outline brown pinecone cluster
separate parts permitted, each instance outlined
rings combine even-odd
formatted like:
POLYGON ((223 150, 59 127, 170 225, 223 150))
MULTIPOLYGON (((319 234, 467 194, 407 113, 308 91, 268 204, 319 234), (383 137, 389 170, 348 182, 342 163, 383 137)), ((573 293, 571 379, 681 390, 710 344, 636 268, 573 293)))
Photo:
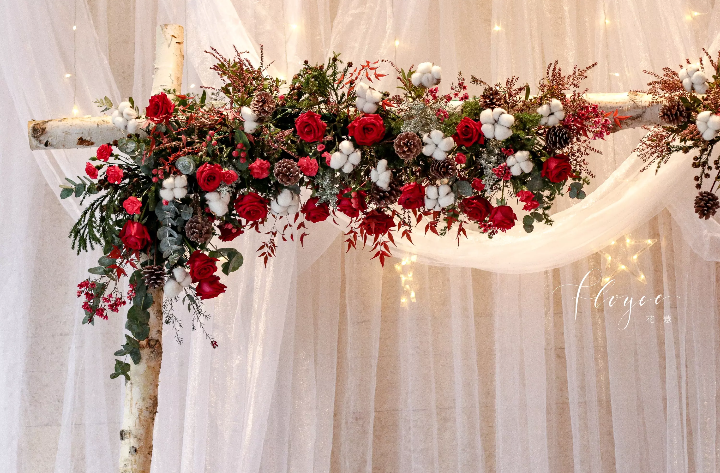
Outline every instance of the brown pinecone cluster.
POLYGON ((392 180, 387 191, 373 184, 368 196, 370 201, 381 207, 386 207, 395 204, 398 200, 402 193, 401 187, 400 183, 392 180))
POLYGON ((298 183, 302 175, 301 169, 296 162, 290 159, 282 159, 275 164, 274 169, 274 175, 278 181, 285 186, 291 186, 298 183))
POLYGON ((274 111, 276 107, 275 101, 271 94, 265 91, 258 92, 253 99, 250 106, 251 110, 255 113, 260 121, 268 118, 274 111))
POLYGON ((448 156, 442 161, 433 160, 432 164, 430 166, 429 174, 433 177, 437 179, 443 179, 451 177, 457 175, 457 169, 455 161, 452 157, 448 156))
POLYGON ((213 229, 212 224, 210 221, 204 218, 199 215, 195 215, 188 220, 185 226, 185 233, 190 240, 199 244, 202 244, 208 241, 212 236, 213 229))
POLYGON ((503 95, 497 88, 493 87, 486 87, 483 91, 481 95, 480 100, 481 106, 485 109, 492 109, 502 107, 503 103, 503 95))
POLYGON ((142 270, 143 277, 146 285, 149 289, 154 289, 163 286, 165 281, 165 270, 163 265, 147 265, 142 270))
POLYGON ((699 216, 701 218, 708 219, 716 214, 717 211, 720 207, 720 203, 717 195, 711 192, 703 191, 698 194, 695 200, 695 211, 699 216))
POLYGON ((679 101, 672 101, 662 106, 659 113, 661 120, 668 124, 676 126, 682 124, 690 118, 686 107, 679 101))
POLYGON ((567 147, 571 142, 571 135, 568 129, 562 126, 553 126, 548 129, 546 136, 546 143, 548 147, 558 150, 567 147))
POLYGON ((418 156, 422 150, 423 144, 419 136, 413 132, 404 132, 397 136, 394 142, 394 148, 397 155, 404 160, 409 161, 418 156))

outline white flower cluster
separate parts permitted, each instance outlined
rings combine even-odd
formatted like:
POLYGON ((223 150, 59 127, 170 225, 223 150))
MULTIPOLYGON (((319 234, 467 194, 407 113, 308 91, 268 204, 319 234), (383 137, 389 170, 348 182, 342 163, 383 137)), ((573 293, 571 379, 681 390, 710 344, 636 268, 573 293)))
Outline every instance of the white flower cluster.
POLYGON ((241 109, 241 116, 244 121, 243 129, 247 133, 252 134, 256 129, 258 125, 258 118, 256 114, 247 106, 243 106, 241 109))
POLYGON ((418 65, 417 71, 411 75, 411 82, 416 86, 424 86, 425 88, 429 88, 438 84, 441 80, 441 76, 442 72, 440 66, 435 65, 431 62, 425 62, 418 65))
POLYGON ((125 101, 119 104, 118 109, 112 112, 111 118, 114 125, 120 129, 129 133, 136 133, 138 129, 145 125, 145 121, 138 118, 138 112, 131 106, 130 102, 125 101))
POLYGON ((370 114, 376 112, 378 108, 378 104, 382 98, 382 93, 372 88, 367 83, 360 82, 355 89, 357 97, 356 100, 356 106, 359 111, 370 114))
POLYGON ((389 190, 389 184, 392 178, 392 174, 390 170, 387 169, 387 160, 383 159, 378 162, 377 167, 372 169, 370 175, 371 181, 379 187, 384 190, 389 190))
POLYGON ((207 201, 208 207, 215 215, 219 216, 223 216, 227 213, 229 209, 229 204, 231 199, 231 195, 229 192, 217 191, 206 193, 204 197, 207 201))
POLYGON ((450 186, 446 184, 438 186, 427 186, 425 190, 425 196, 424 201, 426 209, 438 211, 453 204, 455 201, 455 196, 450 186))
POLYGON ((514 123, 514 117, 501 108, 496 108, 494 109, 486 109, 481 112, 480 119, 482 125, 481 129, 485 137, 489 139, 504 140, 508 138, 512 135, 511 127, 514 123))
POLYGON ((529 151, 519 151, 512 155, 507 158, 506 163, 511 172, 512 175, 517 176, 521 175, 523 173, 528 173, 532 171, 534 165, 530 159, 530 155, 529 151))
POLYGON ((300 199, 298 195, 285 188, 271 201, 271 210, 273 214, 280 216, 292 215, 298 212, 300 203, 300 199))
POLYGON ((355 150, 351 141, 345 140, 339 144, 339 150, 332 154, 330 162, 330 167, 336 170, 341 169, 344 173, 349 173, 353 171, 356 165, 360 164, 361 154, 359 150, 355 150))
POLYGON ((164 296, 171 299, 177 296, 182 292, 184 288, 188 287, 192 284, 192 279, 186 270, 182 267, 177 267, 173 269, 173 276, 167 279, 164 285, 164 296))
POLYGON ((542 115, 540 125, 555 126, 559 124, 564 119, 565 115, 563 105, 558 99, 552 99, 550 103, 543 105, 536 110, 538 114, 542 115))
POLYGON ((717 136, 720 129, 720 116, 712 113, 711 111, 704 111, 699 113, 696 120, 696 124, 698 131, 702 134, 702 138, 709 142, 717 136))
POLYGON ((684 88, 688 92, 694 91, 701 94, 705 94, 708 87, 708 80, 705 74, 700 68, 700 64, 692 64, 680 70, 679 76, 684 88))
POLYGON ((159 192, 162 199, 164 200, 171 201, 175 199, 183 199, 187 194, 187 177, 183 174, 178 176, 171 176, 163 180, 162 187, 159 192))
POLYGON ((452 137, 445 137, 441 130, 433 130, 428 134, 424 134, 423 138, 424 146, 421 152, 426 156, 430 156, 439 161, 445 160, 447 153, 454 147, 455 143, 452 137))

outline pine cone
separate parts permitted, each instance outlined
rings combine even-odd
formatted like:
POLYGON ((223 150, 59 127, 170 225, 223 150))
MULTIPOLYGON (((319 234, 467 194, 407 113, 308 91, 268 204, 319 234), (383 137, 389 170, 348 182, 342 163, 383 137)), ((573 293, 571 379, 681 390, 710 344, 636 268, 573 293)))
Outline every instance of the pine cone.
POLYGON ((711 192, 705 191, 701 191, 695 200, 695 211, 699 216, 701 218, 708 219, 716 214, 717 211, 720 207, 720 203, 717 195, 711 192))
POLYGON ((562 126, 555 126, 548 129, 545 140, 548 147, 552 149, 561 149, 567 147, 571 142, 571 135, 568 129, 562 126))
POLYGON ((185 233, 190 240, 200 244, 207 242, 212 236, 212 223, 208 220, 198 215, 195 215, 188 220, 185 226, 185 233))
POLYGON ((142 270, 143 277, 146 285, 149 289, 154 289, 163 286, 165 279, 165 270, 163 265, 147 265, 142 270))
POLYGON ((302 175, 301 170, 297 164, 292 159, 282 159, 275 164, 274 169, 274 175, 278 181, 285 186, 291 186, 298 183, 302 175))
POLYGON ((672 101, 662 106, 660 110, 659 116, 661 120, 671 125, 679 125, 689 119, 689 115, 687 110, 683 104, 679 101, 672 101))
POLYGON ((437 179, 441 179, 448 178, 454 176, 457 172, 457 168, 453 158, 447 156, 446 159, 442 161, 433 160, 433 161, 430 167, 429 174, 437 179))
POLYGON ((394 147, 396 154, 404 160, 409 161, 418 156, 422 150, 423 146, 421 139, 415 132, 404 132, 397 136, 394 142, 394 147))
POLYGON ((480 99, 480 103, 483 109, 492 109, 502 107, 503 103, 503 94, 499 90, 494 87, 488 87, 483 90, 480 99))
POLYGON ((387 207, 391 205, 396 204, 402 192, 400 183, 392 181, 391 182, 387 191, 375 185, 373 185, 369 193, 369 200, 374 203, 379 207, 387 207))
POLYGON ((250 109, 257 115, 259 120, 263 120, 269 117, 274 111, 276 107, 275 101, 272 95, 266 91, 262 91, 255 95, 251 103, 250 109))

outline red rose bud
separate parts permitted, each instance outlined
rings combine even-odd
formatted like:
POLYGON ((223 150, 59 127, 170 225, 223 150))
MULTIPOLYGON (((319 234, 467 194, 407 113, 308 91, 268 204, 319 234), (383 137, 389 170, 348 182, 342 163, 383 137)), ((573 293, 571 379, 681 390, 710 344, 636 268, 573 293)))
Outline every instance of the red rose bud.
POLYGON ((395 227, 393 217, 377 210, 373 210, 367 214, 360 225, 360 228, 366 233, 370 235, 384 235, 390 230, 395 227))
POLYGON ((316 149, 317 149, 318 152, 321 152, 325 150, 325 145, 323 144, 318 144, 316 149))
POLYGON ((484 144, 484 136, 481 130, 481 123, 476 122, 465 116, 456 127, 456 132, 452 137, 457 144, 468 147, 477 142, 484 144))
POLYGON ((123 206, 127 213, 131 215, 139 214, 142 207, 142 203, 138 198, 134 196, 130 196, 123 202, 123 206))
POLYGON ((261 179, 265 178, 269 176, 270 164, 269 162, 259 158, 256 161, 249 165, 249 170, 252 176, 257 179, 261 179))
POLYGON ((196 178, 201 189, 207 192, 214 192, 219 186, 223 179, 223 172, 222 167, 218 164, 205 163, 198 168, 196 172, 196 178))
POLYGON ((482 192, 485 188, 485 187, 484 183, 478 178, 474 178, 471 184, 471 185, 474 190, 478 192, 482 192))
POLYGON ((163 91, 162 93, 152 96, 146 109, 146 117, 152 122, 158 124, 167 121, 172 115, 175 106, 163 91))
POLYGON ((366 210, 367 206, 365 200, 366 194, 362 191, 356 194, 355 203, 353 203, 353 197, 348 198, 343 196, 351 191, 351 188, 346 188, 337 195, 337 209, 346 215, 351 218, 355 218, 359 216, 360 212, 366 210))
POLYGON ((92 163, 88 162, 87 162, 85 167, 85 171, 88 176, 92 179, 97 179, 98 175, 98 171, 92 163))
POLYGON ((125 224, 120 232, 119 236, 124 246, 134 250, 142 250, 150 241, 150 237, 146 228, 143 224, 130 220, 125 223, 125 224))
POLYGON ((515 224, 517 218, 511 207, 505 205, 499 206, 493 209, 490 215, 489 219, 493 226, 498 229, 504 231, 512 228, 515 224))
POLYGON ((109 144, 104 144, 98 148, 96 154, 97 159, 101 160, 102 161, 107 162, 112 153, 112 148, 109 144))
POLYGON ((298 160, 298 165, 305 176, 314 176, 318 173, 319 166, 318 162, 314 159, 307 157, 303 157, 298 160))
POLYGON ((348 132, 350 136, 354 138, 355 142, 360 145, 367 146, 373 145, 381 141, 385 134, 385 129, 381 115, 373 114, 366 114, 356 119, 348 125, 348 132))
POLYGON ((425 190, 424 187, 416 182, 415 182, 404 185, 401 189, 402 193, 397 202, 405 209, 416 209, 424 207, 425 190))
POLYGON ((222 173, 222 182, 229 185, 237 181, 238 177, 237 173, 235 171, 231 170, 224 170, 222 173))
POLYGON ((569 158, 565 155, 557 155, 547 159, 543 164, 543 167, 541 172, 541 176, 546 178, 552 182, 555 183, 563 182, 573 175, 572 167, 569 158))
POLYGON ((115 184, 120 184, 123 177, 123 173, 122 169, 117 166, 111 166, 106 169, 106 177, 109 182, 115 184))
POLYGON ((196 294, 203 300, 214 298, 221 294, 225 292, 226 288, 224 284, 220 283, 220 279, 216 274, 210 277, 199 282, 196 288, 196 294))
POLYGON ((257 194, 252 192, 245 195, 239 196, 234 205, 236 211, 240 217, 248 221, 262 220, 267 216, 268 208, 268 201, 257 194))
POLYGON ((467 160, 467 158, 465 154, 461 153, 457 153, 455 157, 455 162, 458 164, 466 164, 467 160))
POLYGON ((210 257, 198 250, 195 250, 191 255, 188 261, 189 271, 193 283, 196 283, 213 275, 217 270, 216 263, 218 259, 210 257))
POLYGON ((302 208, 302 213, 304 214, 305 220, 315 223, 320 222, 325 220, 329 217, 330 213, 328 204, 324 203, 318 204, 319 198, 314 196, 313 198, 309 199, 302 208))
POLYGON ((295 121, 295 125, 298 136, 303 140, 307 142, 313 142, 320 141, 323 137, 326 130, 327 126, 321 119, 321 116, 311 111, 308 111, 300 115, 295 121))
POLYGON ((479 223, 483 222, 490 214, 493 209, 493 207, 488 200, 480 196, 475 196, 463 199, 460 205, 460 208, 468 218, 479 223))

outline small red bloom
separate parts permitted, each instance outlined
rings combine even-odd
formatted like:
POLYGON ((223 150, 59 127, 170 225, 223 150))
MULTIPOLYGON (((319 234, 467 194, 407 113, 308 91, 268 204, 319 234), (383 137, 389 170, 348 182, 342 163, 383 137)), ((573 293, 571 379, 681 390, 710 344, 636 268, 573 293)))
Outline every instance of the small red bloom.
POLYGON ((222 182, 229 185, 235 182, 238 178, 238 176, 236 172, 232 170, 224 170, 222 173, 222 182))
POLYGON ((354 138, 355 142, 360 145, 367 146, 373 145, 381 141, 385 134, 385 129, 381 115, 375 114, 366 114, 356 119, 348 125, 348 132, 350 136, 354 138))
POLYGON ((151 240, 146 227, 141 223, 129 220, 124 225, 119 235, 122 242, 125 247, 135 250, 142 250, 151 240))
POLYGON ((515 224, 517 218, 511 207, 504 205, 492 209, 489 219, 495 228, 504 231, 512 228, 515 224))
POLYGON ((216 190, 220 186, 224 176, 222 168, 223 167, 218 164, 205 163, 199 167, 196 172, 196 177, 199 187, 206 192, 211 192, 216 190))
POLYGON ((97 179, 98 175, 98 170, 89 162, 87 162, 85 167, 85 171, 88 176, 92 179, 97 179))
POLYGON ((98 148, 96 154, 97 159, 101 160, 102 161, 107 162, 112 153, 112 148, 109 144, 104 144, 98 148))
POLYGON ((302 212, 306 220, 315 223, 320 222, 325 220, 329 217, 330 213, 328 204, 324 202, 325 203, 318 204, 319 198, 314 196, 313 198, 309 199, 302 208, 302 212))
POLYGON ((352 193, 352 198, 344 197, 344 194, 351 193, 351 188, 346 188, 337 195, 337 209, 346 215, 351 218, 355 218, 359 216, 360 212, 363 212, 368 208, 365 200, 366 193, 362 192, 352 193))
POLYGON ((377 210, 372 210, 364 218, 360 225, 361 230, 370 235, 384 235, 390 230, 395 227, 393 217, 377 210))
POLYGON ((458 164, 466 164, 467 160, 467 158, 465 154, 463 153, 457 153, 455 157, 455 162, 458 164))
POLYGON ((493 207, 488 200, 480 196, 475 196, 463 199, 460 205, 461 210, 463 211, 468 218, 477 222, 483 222, 488 216, 493 209, 493 207))
POLYGON ((151 96, 147 109, 146 107, 146 117, 152 122, 158 124, 165 122, 171 117, 175 106, 163 91, 162 93, 151 96))
POLYGON ((258 158, 256 161, 249 165, 249 170, 252 176, 257 179, 261 179, 265 178, 269 176, 269 171, 271 166, 269 162, 265 160, 258 158))
POLYGON ((424 187, 416 182, 405 184, 401 189, 402 193, 397 202, 404 208, 410 210, 424 207, 425 190, 424 187))
POLYGON ((303 157, 298 160, 298 165, 303 173, 307 176, 314 176, 317 174, 319 167, 318 163, 316 160, 309 157, 303 157))
POLYGON ((471 184, 472 188, 477 192, 481 192, 485 189, 485 185, 479 178, 475 178, 471 184))
POLYGON ((481 130, 482 124, 474 121, 468 117, 464 117, 458 124, 456 128, 456 133, 452 136, 456 144, 468 147, 477 142, 480 144, 484 144, 484 136, 481 130))
POLYGON ((134 196, 129 196, 123 203, 124 208, 130 215, 139 214, 142 207, 142 203, 138 198, 134 196))
POLYGON ((492 169, 492 171, 499 179, 506 180, 510 180, 512 176, 512 174, 507 164, 504 163, 492 169))
POLYGON ((117 166, 109 166, 106 171, 106 177, 109 183, 118 184, 122 181, 123 173, 122 169, 117 166))
POLYGON ((195 250, 191 255, 188 261, 189 271, 193 283, 195 283, 208 278, 214 274, 217 270, 216 263, 218 259, 209 257, 209 256, 199 250, 195 250))
POLYGON ((314 142, 319 141, 323 138, 327 125, 321 120, 321 116, 311 110, 300 115, 295 121, 296 130, 299 137, 306 142, 314 142))
POLYGON ((546 178, 554 183, 562 182, 574 175, 573 174, 572 167, 569 158, 565 155, 560 154, 549 158, 543 163, 543 167, 541 172, 541 176, 546 178))
POLYGON ((198 284, 196 288, 196 292, 199 297, 203 300, 214 298, 221 294, 225 292, 226 288, 224 284, 220 283, 220 279, 216 274, 205 279, 201 280, 198 284))
POLYGON ((539 206, 539 202, 536 201, 534 195, 531 191, 523 190, 517 192, 517 196, 519 200, 525 204, 522 210, 529 211, 534 210, 539 206))
POLYGON ((252 192, 245 195, 240 195, 234 204, 235 209, 239 216, 244 219, 250 221, 262 220, 267 216, 268 208, 268 201, 257 194, 252 192))

